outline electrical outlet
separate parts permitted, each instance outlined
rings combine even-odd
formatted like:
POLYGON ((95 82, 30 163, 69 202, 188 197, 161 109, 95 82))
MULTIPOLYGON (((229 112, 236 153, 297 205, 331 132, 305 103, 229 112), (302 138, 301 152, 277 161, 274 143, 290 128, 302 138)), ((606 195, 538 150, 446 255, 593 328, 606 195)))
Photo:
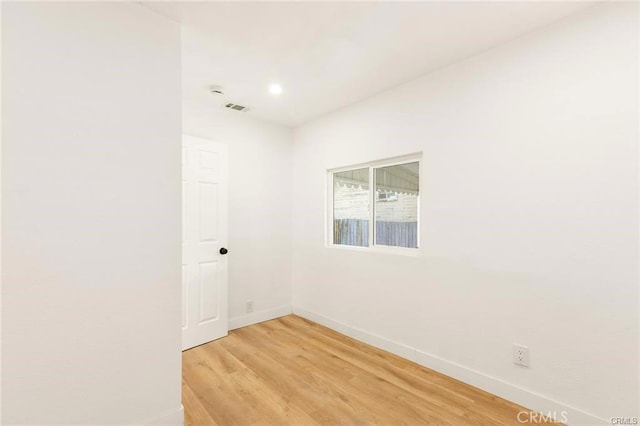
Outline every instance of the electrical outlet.
POLYGON ((523 345, 513 344, 513 363, 519 365, 526 367, 529 367, 529 348, 523 345))
POLYGON ((253 300, 247 300, 246 305, 246 313, 252 313, 254 310, 254 304, 253 300))

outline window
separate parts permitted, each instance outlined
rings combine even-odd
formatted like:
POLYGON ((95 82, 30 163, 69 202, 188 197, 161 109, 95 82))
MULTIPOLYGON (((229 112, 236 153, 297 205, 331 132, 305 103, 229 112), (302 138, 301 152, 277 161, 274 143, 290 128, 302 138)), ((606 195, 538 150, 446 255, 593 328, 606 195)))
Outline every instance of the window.
POLYGON ((380 161, 373 163, 329 171, 331 194, 329 243, 338 246, 372 247, 379 246, 409 248, 419 248, 419 188, 420 158, 415 156, 400 159, 380 161))

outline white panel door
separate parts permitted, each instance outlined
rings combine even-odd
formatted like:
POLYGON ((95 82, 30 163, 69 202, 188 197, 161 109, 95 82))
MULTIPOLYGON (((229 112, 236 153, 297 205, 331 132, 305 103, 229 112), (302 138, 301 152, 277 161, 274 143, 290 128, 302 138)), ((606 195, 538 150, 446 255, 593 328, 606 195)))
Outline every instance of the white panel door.
POLYGON ((228 335, 227 266, 226 244, 227 240, 227 145, 183 135, 182 172, 183 233, 182 250, 182 349, 184 350, 228 335))

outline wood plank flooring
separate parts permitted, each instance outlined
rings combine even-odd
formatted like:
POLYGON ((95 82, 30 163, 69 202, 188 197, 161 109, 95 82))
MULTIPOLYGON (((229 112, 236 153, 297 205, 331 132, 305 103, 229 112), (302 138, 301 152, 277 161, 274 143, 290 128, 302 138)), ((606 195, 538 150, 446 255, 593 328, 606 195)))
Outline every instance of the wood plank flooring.
POLYGON ((232 331, 229 336, 183 352, 183 401, 186 425, 358 425, 365 424, 388 425, 518 425, 517 416, 524 408, 394 355, 354 340, 318 324, 292 315, 232 331))

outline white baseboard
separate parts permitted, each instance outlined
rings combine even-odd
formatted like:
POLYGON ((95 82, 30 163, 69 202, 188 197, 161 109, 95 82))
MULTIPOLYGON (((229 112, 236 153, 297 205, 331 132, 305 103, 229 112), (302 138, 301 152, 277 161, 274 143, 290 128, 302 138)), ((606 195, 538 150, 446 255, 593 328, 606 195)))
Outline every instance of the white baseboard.
POLYGON ((179 408, 175 410, 170 411, 160 415, 151 420, 139 423, 141 424, 155 426, 184 426, 184 408, 182 403, 179 408))
POLYGON ((582 426, 611 424, 607 420, 525 389, 491 376, 405 345, 328 318, 322 315, 294 305, 292 313, 318 323, 355 339, 392 353, 443 374, 535 411, 548 415, 555 413, 555 418, 561 422, 563 411, 568 424, 582 426))
POLYGON ((238 317, 230 318, 228 324, 228 329, 233 330, 273 319, 288 315, 292 313, 292 309, 291 305, 284 305, 278 307, 260 311, 244 315, 238 317))

